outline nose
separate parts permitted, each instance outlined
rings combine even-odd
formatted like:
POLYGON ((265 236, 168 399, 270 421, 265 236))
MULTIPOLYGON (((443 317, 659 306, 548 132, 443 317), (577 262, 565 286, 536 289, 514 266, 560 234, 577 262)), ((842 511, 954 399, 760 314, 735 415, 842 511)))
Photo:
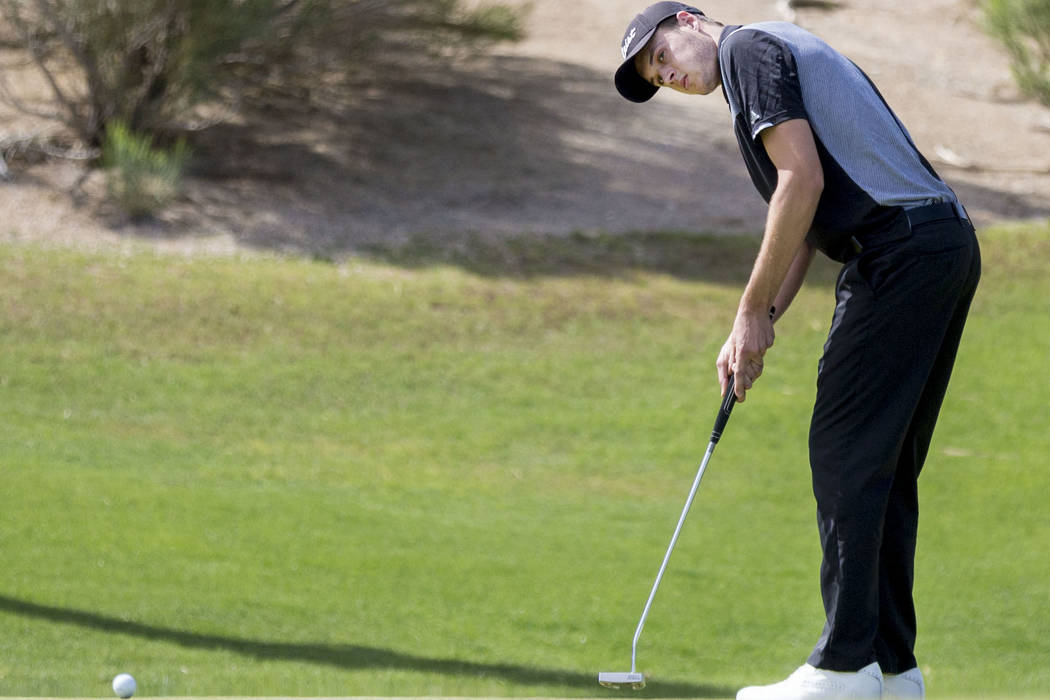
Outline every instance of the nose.
POLYGON ((659 73, 659 81, 661 85, 668 85, 673 84, 677 76, 677 72, 673 67, 668 65, 660 68, 659 73))

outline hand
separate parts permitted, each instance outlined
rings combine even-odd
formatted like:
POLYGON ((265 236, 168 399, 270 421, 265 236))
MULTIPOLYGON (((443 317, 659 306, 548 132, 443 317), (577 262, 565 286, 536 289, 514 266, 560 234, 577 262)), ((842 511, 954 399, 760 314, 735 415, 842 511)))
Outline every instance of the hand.
POLYGON ((738 401, 743 402, 746 398, 746 393, 762 373, 764 366, 763 358, 767 349, 773 345, 775 338, 772 320, 767 313, 751 313, 740 311, 736 317, 732 331, 720 352, 716 364, 720 386, 724 397, 730 374, 735 375, 735 392, 738 401))

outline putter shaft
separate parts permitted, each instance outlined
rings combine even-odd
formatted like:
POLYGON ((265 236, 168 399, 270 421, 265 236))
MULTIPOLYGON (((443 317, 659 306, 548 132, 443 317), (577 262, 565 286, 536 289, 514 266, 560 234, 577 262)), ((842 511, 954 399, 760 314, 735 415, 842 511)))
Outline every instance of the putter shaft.
MULTIPOLYGON (((599 681, 602 685, 610 687, 623 687, 628 685, 636 689, 645 687, 644 677, 636 671, 637 647, 644 625, 663 576, 714 449, 721 437, 736 402, 734 374, 729 374, 727 388, 721 403, 710 438, 709 444, 704 455, 666 552, 636 628, 632 642, 631 669, 630 673, 599 673, 599 681)), ((774 317, 775 311, 770 309, 770 319, 774 317)))
POLYGON ((631 670, 633 674, 636 670, 637 645, 650 609, 674 548, 678 539, 696 493, 716 444, 718 440, 712 439, 708 446, 697 473, 664 557, 649 595, 635 632, 632 643, 631 670))

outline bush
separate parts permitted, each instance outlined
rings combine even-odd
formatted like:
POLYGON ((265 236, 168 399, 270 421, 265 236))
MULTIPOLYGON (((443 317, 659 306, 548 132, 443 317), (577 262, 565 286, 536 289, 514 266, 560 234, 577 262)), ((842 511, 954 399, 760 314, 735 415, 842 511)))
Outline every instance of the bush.
POLYGON ((163 209, 179 194, 182 177, 190 153, 183 139, 178 140, 171 150, 155 148, 152 136, 133 133, 123 122, 113 122, 108 127, 103 146, 103 164, 108 170, 107 181, 110 196, 122 209, 134 217, 151 216, 163 209))
POLYGON ((503 5, 485 5, 467 12, 458 0, 105 0, 0 0, 0 13, 46 77, 62 119, 87 143, 99 146, 108 123, 119 120, 134 132, 157 133, 191 117, 192 110, 203 103, 257 98, 271 90, 307 95, 322 76, 327 81, 382 64, 390 55, 403 56, 520 37, 521 33, 519 14, 503 5))
POLYGON ((1050 0, 985 0, 983 6, 986 22, 990 32, 1002 42, 1011 57, 1011 68, 1019 87, 1024 93, 1037 99, 1050 108, 1050 0))

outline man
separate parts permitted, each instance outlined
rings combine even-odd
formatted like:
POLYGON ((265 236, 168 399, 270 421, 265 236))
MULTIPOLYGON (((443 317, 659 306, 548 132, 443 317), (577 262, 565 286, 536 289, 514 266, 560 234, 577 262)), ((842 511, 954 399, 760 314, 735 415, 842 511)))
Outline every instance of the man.
POLYGON ((788 309, 817 250, 842 263, 831 327, 818 368, 817 393, 808 440, 822 551, 821 588, 826 614, 824 629, 807 663, 779 684, 741 689, 738 699, 924 697, 924 681, 914 656, 916 625, 912 594, 917 518, 917 485, 981 267, 975 232, 954 193, 936 174, 867 76, 854 64, 812 34, 784 21, 725 27, 693 7, 676 2, 659 2, 637 15, 620 43, 624 61, 614 76, 618 91, 631 102, 646 102, 662 85, 687 94, 708 94, 719 88, 728 103, 741 153, 756 188, 769 204, 763 239, 730 333, 715 363, 724 395, 731 375, 740 402, 762 373, 764 355, 774 340, 773 322, 788 309))

